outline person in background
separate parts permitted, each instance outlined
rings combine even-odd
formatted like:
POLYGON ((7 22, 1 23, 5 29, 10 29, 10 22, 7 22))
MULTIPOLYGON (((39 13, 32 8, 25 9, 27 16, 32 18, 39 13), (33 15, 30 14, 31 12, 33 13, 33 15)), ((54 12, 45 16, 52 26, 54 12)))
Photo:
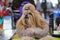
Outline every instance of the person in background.
POLYGON ((21 17, 23 13, 22 14, 22 9, 24 5, 30 3, 26 1, 25 1, 23 2, 22 2, 20 7, 19 8, 19 14, 21 15, 14 14, 14 20, 15 26, 17 21, 20 17, 21 17))
POLYGON ((4 10, 8 9, 6 8, 9 7, 9 0, 3 0, 4 4, 4 10))
POLYGON ((3 0, 4 4, 4 11, 3 9, 4 13, 5 11, 4 16, 9 16, 11 11, 11 8, 9 6, 10 0, 3 0))
POLYGON ((57 3, 56 6, 53 10, 52 13, 53 13, 54 25, 54 29, 56 29, 56 25, 55 22, 56 18, 60 16, 60 12, 59 14, 60 9, 57 3))
POLYGON ((2 1, 3 0, 0 0, 0 33, 2 29, 3 31, 3 18, 4 14, 3 9, 4 9, 4 5, 2 1))
POLYGON ((4 6, 7 7, 9 7, 13 5, 11 4, 13 0, 1 0, 4 2, 4 6))
POLYGON ((36 5, 36 9, 39 11, 41 11, 41 7, 40 2, 39 0, 35 0, 37 1, 36 5))
POLYGON ((60 17, 57 17, 55 21, 57 26, 57 31, 60 31, 60 17))
POLYGON ((12 4, 12 8, 13 10, 16 9, 20 9, 18 8, 22 5, 20 4, 25 1, 29 2, 35 6, 35 4, 34 0, 13 0, 12 4))
POLYGON ((2 1, 3 0, 0 0, 0 17, 4 16, 3 15, 2 10, 3 12, 4 6, 4 5, 2 1))
POLYGON ((47 1, 46 0, 42 0, 41 6, 44 14, 44 18, 47 19, 47 4, 46 6, 47 1))
POLYGON ((42 10, 40 0, 36 0, 37 4, 36 2, 36 8, 40 13, 41 17, 42 15, 42 10))
POLYGON ((8 7, 9 5, 9 0, 5 0, 5 6, 8 7))

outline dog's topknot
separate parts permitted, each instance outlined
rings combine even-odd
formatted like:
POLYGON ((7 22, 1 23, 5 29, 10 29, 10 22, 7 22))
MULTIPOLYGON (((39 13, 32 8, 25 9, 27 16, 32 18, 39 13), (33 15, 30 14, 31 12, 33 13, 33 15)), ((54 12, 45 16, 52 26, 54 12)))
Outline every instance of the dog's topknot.
POLYGON ((31 11, 35 10, 35 6, 33 4, 27 3, 29 4, 24 5, 23 10, 25 10, 25 8, 29 8, 31 11))

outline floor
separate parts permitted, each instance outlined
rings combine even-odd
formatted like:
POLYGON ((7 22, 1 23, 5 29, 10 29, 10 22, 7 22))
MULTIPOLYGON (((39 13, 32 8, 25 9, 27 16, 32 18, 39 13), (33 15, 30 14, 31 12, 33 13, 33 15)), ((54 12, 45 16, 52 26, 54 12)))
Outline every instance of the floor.
POLYGON ((4 22, 3 27, 3 31, 1 35, 0 33, 0 40, 8 40, 12 37, 15 32, 16 31, 12 29, 12 25, 11 16, 6 16, 5 15, 4 20, 3 24, 4 22))

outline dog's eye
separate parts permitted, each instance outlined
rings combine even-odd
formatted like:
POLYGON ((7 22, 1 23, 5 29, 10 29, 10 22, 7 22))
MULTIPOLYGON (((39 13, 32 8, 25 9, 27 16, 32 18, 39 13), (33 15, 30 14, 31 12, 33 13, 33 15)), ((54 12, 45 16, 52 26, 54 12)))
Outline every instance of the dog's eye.
POLYGON ((29 15, 32 15, 32 13, 29 13, 29 15))

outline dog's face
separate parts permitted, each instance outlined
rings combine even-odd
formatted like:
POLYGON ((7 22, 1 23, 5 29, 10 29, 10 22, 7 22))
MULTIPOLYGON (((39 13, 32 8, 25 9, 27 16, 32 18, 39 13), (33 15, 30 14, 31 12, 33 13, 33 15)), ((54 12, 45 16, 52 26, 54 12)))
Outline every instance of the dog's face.
POLYGON ((24 4, 23 11, 23 20, 24 18, 23 23, 24 25, 28 25, 29 26, 30 24, 30 28, 32 24, 33 25, 35 21, 33 20, 35 20, 35 16, 33 15, 35 15, 33 11, 35 10, 35 7, 31 4, 26 4, 25 6, 24 4))
POLYGON ((30 25, 32 25, 33 19, 33 15, 30 9, 28 8, 30 7, 28 7, 24 9, 24 16, 25 24, 30 25))

